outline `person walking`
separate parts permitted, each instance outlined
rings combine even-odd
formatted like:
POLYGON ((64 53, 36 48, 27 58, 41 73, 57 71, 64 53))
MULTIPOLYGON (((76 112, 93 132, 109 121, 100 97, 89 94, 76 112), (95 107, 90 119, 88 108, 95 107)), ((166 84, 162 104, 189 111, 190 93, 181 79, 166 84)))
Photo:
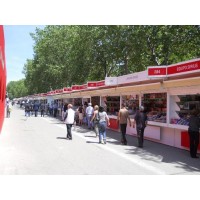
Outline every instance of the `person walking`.
POLYGON ((30 105, 31 104, 27 103, 25 105, 25 116, 28 117, 26 116, 30 117, 30 108, 31 110, 30 105))
POLYGON ((83 115, 84 109, 83 111, 83 106, 81 106, 83 105, 79 106, 78 111, 79 121, 79 125, 82 126, 83 124, 83 115))
POLYGON ((72 130, 72 125, 74 124, 75 118, 75 111, 71 108, 73 107, 72 104, 68 104, 68 109, 67 109, 65 114, 64 123, 66 124, 67 130, 67 134, 66 138, 70 140, 72 140, 72 133, 71 128, 72 130))
POLYGON ((99 107, 100 106, 96 105, 94 107, 93 117, 92 115, 91 123, 93 120, 94 124, 94 129, 96 134, 96 138, 99 134, 99 123, 100 119, 99 112, 99 107))
POLYGON ((42 102, 40 106, 41 116, 42 117, 44 117, 45 106, 46 105, 42 102))
POLYGON ((101 105, 99 108, 99 119, 100 117, 99 124, 99 143, 104 144, 106 144, 106 121, 108 126, 110 125, 110 124, 108 116, 106 112, 105 112, 103 107, 101 105))
POLYGON ((58 103, 55 101, 53 105, 53 114, 55 118, 57 117, 58 107, 58 103))
POLYGON ((123 145, 127 145, 126 132, 127 125, 127 121, 129 121, 130 128, 131 126, 131 122, 128 110, 126 108, 125 103, 122 103, 121 109, 120 109, 118 114, 118 118, 117 120, 120 126, 121 134, 121 142, 123 145))
POLYGON ((138 110, 134 118, 133 124, 133 128, 135 128, 135 123, 136 125, 137 134, 138 140, 138 147, 143 148, 144 132, 144 130, 147 124, 147 116, 145 112, 144 113, 144 108, 145 107, 141 106, 139 108, 139 112, 138 110))
POLYGON ((39 108, 39 104, 36 100, 33 106, 33 109, 35 113, 35 117, 37 117, 39 108))
POLYGON ((86 109, 86 114, 88 126, 89 130, 90 129, 92 128, 92 124, 91 120, 94 110, 91 103, 88 103, 88 107, 86 109))
POLYGON ((191 113, 191 117, 189 119, 189 125, 188 129, 190 144, 190 154, 192 158, 200 158, 197 155, 197 150, 199 142, 199 138, 200 124, 200 119, 198 115, 199 114, 199 110, 194 109, 191 113))
POLYGON ((66 111, 68 108, 68 103, 65 103, 62 110, 62 120, 64 121, 65 116, 66 112, 66 111))
POLYGON ((10 118, 10 114, 12 109, 12 105, 9 99, 6 103, 6 110, 7 118, 10 118))

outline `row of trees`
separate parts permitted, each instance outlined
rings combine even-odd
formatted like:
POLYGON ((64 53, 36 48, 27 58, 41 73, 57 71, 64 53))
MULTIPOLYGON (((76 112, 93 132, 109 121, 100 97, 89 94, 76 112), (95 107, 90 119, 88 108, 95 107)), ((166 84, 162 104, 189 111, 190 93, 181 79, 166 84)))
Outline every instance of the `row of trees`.
POLYGON ((195 58, 200 56, 200 26, 141 26, 113 26, 109 25, 107 26, 47 26, 43 29, 36 29, 35 33, 30 33, 34 41, 34 58, 25 63, 23 71, 25 75, 24 83, 27 89, 27 94, 40 93, 73 85, 74 84, 82 84, 94 80, 101 80, 108 76, 117 76, 140 71, 145 70, 147 66, 166 65, 195 58))
POLYGON ((7 86, 7 90, 9 98, 11 99, 16 98, 23 97, 28 95, 28 91, 26 86, 25 85, 25 79, 22 79, 18 81, 10 81, 7 86))

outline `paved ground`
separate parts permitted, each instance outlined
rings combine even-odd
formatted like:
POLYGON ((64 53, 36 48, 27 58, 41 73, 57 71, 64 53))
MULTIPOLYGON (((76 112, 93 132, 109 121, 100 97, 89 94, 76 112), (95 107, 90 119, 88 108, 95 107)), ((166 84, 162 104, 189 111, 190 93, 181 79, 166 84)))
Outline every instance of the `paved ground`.
POLYGON ((27 118, 24 115, 24 111, 15 106, 11 114, 11 118, 5 118, 3 129, 0 138, 0 174, 9 174, 32 175, 36 174, 51 175, 55 174, 60 175, 70 174, 75 175, 83 175, 87 174, 94 175, 131 175, 141 174, 145 175, 154 174, 170 174, 175 175, 196 174, 200 174, 200 159, 191 159, 188 151, 179 149, 145 140, 144 149, 137 148, 137 138, 127 135, 128 143, 127 147, 120 144, 120 134, 109 130, 107 133, 107 145, 98 144, 98 139, 94 137, 95 135, 93 131, 89 131, 86 127, 78 127, 73 128, 73 141, 65 140, 66 134, 66 128, 64 124, 57 119, 51 118, 47 116, 43 118, 39 116, 27 118))

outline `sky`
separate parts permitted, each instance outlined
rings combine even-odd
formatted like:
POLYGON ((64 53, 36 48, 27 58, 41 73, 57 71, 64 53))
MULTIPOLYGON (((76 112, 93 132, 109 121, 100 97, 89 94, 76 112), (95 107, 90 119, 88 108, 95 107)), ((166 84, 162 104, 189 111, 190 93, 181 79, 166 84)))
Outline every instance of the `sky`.
POLYGON ((12 0, 12 7, 17 9, 10 10, 10 1, 6 1, 0 4, 3 8, 0 13, 0 24, 4 24, 5 43, 7 74, 7 83, 11 81, 16 81, 25 78, 22 71, 27 59, 33 59, 33 48, 34 42, 29 34, 35 31, 35 27, 44 28, 43 24, 52 25, 129 25, 170 25, 199 24, 199 6, 194 6, 200 0, 193 0, 193 4, 188 4, 188 1, 182 0, 182 2, 174 0, 162 1, 162 5, 160 0, 142 0, 138 1, 126 0, 116 0, 114 5, 112 1, 106 0, 102 0, 100 5, 98 1, 88 0, 81 0, 69 1, 64 5, 62 0, 57 0, 57 4, 53 1, 48 1, 48 9, 46 9, 46 1, 35 0, 35 3, 30 6, 27 5, 26 10, 24 7, 20 7, 20 3, 25 3, 21 0, 16 1, 12 0), (41 4, 39 7, 37 3, 41 4), (173 7, 171 4, 173 1, 173 7), (34 24, 39 24, 38 26, 34 24))
POLYGON ((6 61, 7 73, 7 84, 11 81, 17 81, 23 78, 25 78, 24 74, 22 73, 24 65, 25 64, 27 59, 32 59, 33 57, 33 50, 34 40, 31 38, 30 33, 34 33, 36 28, 37 27, 41 29, 45 27, 44 26, 38 25, 39 26, 33 25, 6 25, 4 26, 5 46, 6 61))

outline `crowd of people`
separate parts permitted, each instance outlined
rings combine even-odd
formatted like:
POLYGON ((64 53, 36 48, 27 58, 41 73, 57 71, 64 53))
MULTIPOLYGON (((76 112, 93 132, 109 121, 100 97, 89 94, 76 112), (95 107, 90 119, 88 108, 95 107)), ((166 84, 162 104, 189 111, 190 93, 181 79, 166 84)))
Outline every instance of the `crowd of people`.
POLYGON ((56 102, 49 104, 50 103, 46 104, 44 103, 46 102, 32 101, 25 101, 27 102, 22 102, 20 103, 20 107, 25 109, 25 116, 29 117, 33 115, 36 117, 37 117, 39 112, 41 115, 41 117, 44 117, 45 114, 51 116, 55 117, 56 119, 58 112, 58 104, 56 102))
MULTIPOLYGON (((99 135, 99 143, 106 144, 106 126, 110 126, 110 121, 108 116, 106 112, 102 106, 95 105, 93 109, 91 102, 87 105, 78 107, 78 109, 68 116, 74 117, 74 121, 76 121, 76 114, 79 118, 78 122, 81 127, 83 125, 83 121, 87 125, 88 129, 93 129, 97 138, 99 135)), ((129 112, 126 107, 125 103, 122 103, 121 108, 118 113, 117 121, 120 128, 121 134, 121 145, 127 145, 126 133, 127 123, 131 127, 136 128, 138 141, 138 147, 143 149, 144 137, 144 132, 147 125, 147 119, 148 121, 147 115, 143 106, 140 106, 135 115, 132 124, 130 119, 129 112)), ((199 142, 200 120, 199 111, 195 109, 191 113, 191 117, 190 117, 188 130, 190 142, 190 154, 192 158, 198 158, 197 154, 197 150, 199 142)), ((69 128, 68 120, 64 120, 67 126, 67 132, 71 139, 72 137, 71 132, 72 122, 73 120, 70 121, 70 126, 69 128)), ((71 103, 68 107, 72 108, 71 103)), ((66 111, 67 113, 67 108, 66 111)))
MULTIPOLYGON (((89 130, 94 130, 95 136, 99 138, 99 143, 104 144, 106 144, 106 127, 110 125, 110 121, 106 111, 103 106, 96 105, 93 107, 91 103, 90 103, 79 106, 72 114, 72 111, 69 115, 68 111, 69 107, 72 108, 72 104, 66 105, 65 103, 62 115, 62 120, 66 123, 67 129, 67 139, 72 139, 71 130, 71 128, 73 124, 71 120, 68 120, 69 117, 70 119, 74 117, 74 120, 78 125, 83 126, 81 125, 85 124, 89 130)), ((126 132, 127 123, 129 122, 129 125, 135 127, 136 124, 138 143, 138 147, 142 148, 143 146, 144 134, 144 130, 146 126, 147 122, 147 116, 145 112, 144 111, 144 107, 141 106, 136 114, 132 125, 131 123, 130 116, 125 104, 122 104, 121 108, 118 113, 118 116, 117 121, 119 125, 121 132, 121 144, 126 145, 127 145, 126 132)))
MULTIPOLYGON (((72 104, 65 103, 62 107, 62 120, 66 125, 67 130, 67 134, 66 138, 72 141, 72 129, 73 123, 80 126, 85 125, 90 130, 94 130, 95 136, 98 137, 100 144, 106 144, 106 127, 110 125, 110 120, 105 109, 105 107, 97 105, 92 106, 90 102, 89 103, 85 102, 84 105, 81 105, 75 108, 72 104)), ((131 127, 136 128, 138 141, 138 147, 143 149, 145 127, 147 126, 147 115, 143 106, 139 107, 135 115, 132 124, 131 122, 128 110, 125 103, 122 103, 121 108, 118 113, 117 120, 120 129, 121 135, 121 145, 127 145, 126 133, 127 125, 131 127)), ((190 145, 190 156, 193 158, 198 158, 197 153, 199 142, 200 120, 199 113, 200 113, 197 109, 191 110, 191 115, 189 121, 189 125, 188 129, 190 145)), ((43 102, 33 101, 35 102, 27 102, 24 104, 25 112, 25 116, 29 117, 33 114, 36 118, 39 112, 41 113, 41 117, 44 117, 45 114, 53 117, 57 117, 58 111, 58 105, 55 101, 50 104, 46 104, 43 102)), ((7 102, 7 117, 10 117, 11 106, 10 102, 7 102)))

